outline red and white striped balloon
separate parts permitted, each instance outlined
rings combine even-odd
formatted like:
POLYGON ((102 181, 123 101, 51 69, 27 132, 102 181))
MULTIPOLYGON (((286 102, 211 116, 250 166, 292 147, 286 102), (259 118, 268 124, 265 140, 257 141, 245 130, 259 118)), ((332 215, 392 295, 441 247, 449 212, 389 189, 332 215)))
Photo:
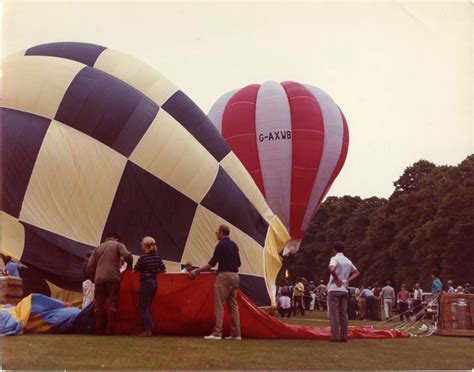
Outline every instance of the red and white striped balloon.
POLYGON ((281 83, 270 81, 261 85, 253 84, 225 94, 212 107, 208 116, 221 133, 231 148, 249 172, 265 197, 269 205, 288 228, 293 240, 299 241, 315 213, 344 164, 348 150, 349 136, 346 120, 336 103, 324 92, 319 88, 290 81, 281 83))

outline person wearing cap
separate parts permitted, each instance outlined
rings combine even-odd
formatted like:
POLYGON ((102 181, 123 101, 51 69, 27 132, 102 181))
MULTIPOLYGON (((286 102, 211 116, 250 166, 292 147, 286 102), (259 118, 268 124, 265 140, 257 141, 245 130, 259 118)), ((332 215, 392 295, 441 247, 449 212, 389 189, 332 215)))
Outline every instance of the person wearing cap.
POLYGON ((190 279, 194 279, 200 272, 211 270, 210 269, 218 264, 217 275, 214 288, 215 296, 215 326, 211 335, 205 337, 206 340, 221 340, 224 316, 224 304, 227 303, 231 316, 231 335, 225 339, 232 340, 241 340, 240 318, 237 300, 237 295, 239 287, 239 279, 238 270, 241 265, 238 245, 229 238, 230 230, 228 226, 224 225, 220 225, 215 234, 217 240, 219 241, 216 247, 213 255, 208 264, 193 270, 189 274, 190 279))
POLYGON ((141 246, 145 254, 140 256, 134 268, 134 270, 140 273, 139 304, 143 331, 138 335, 143 337, 151 336, 154 329, 154 324, 151 313, 151 306, 158 288, 157 273, 162 272, 166 272, 166 267, 157 252, 157 246, 154 238, 147 236, 142 239, 141 246))

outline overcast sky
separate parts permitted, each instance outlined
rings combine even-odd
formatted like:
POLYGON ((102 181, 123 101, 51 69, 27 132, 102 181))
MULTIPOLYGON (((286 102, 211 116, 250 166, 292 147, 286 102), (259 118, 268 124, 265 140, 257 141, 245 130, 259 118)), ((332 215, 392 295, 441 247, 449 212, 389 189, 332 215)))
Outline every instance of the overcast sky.
POLYGON ((28 2, 10 0, 3 3, 2 52, 4 56, 33 45, 55 41, 81 41, 100 44, 134 55, 155 67, 187 93, 206 113, 217 98, 226 92, 253 83, 290 80, 318 86, 332 96, 347 117, 350 133, 349 155, 344 167, 328 195, 389 196, 393 190, 392 184, 408 165, 422 158, 440 164, 456 164, 474 151, 473 128, 473 42, 474 8, 469 1, 427 2, 280 2, 245 3, 161 2, 28 2))

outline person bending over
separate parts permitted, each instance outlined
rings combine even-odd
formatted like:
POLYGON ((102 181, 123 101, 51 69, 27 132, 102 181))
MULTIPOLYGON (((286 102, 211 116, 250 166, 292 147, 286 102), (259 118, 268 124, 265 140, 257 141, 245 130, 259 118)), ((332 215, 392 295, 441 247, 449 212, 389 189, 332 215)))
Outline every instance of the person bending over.
POLYGON ((120 269, 120 258, 122 257, 127 264, 127 268, 131 268, 133 260, 132 256, 124 244, 119 241, 120 239, 119 235, 114 233, 108 233, 106 236, 106 241, 97 247, 93 252, 87 263, 86 269, 87 277, 94 278, 95 289, 94 294, 94 315, 96 334, 112 334, 112 325, 115 321, 116 315, 118 308, 121 276, 120 269), (107 299, 109 300, 109 306, 107 316, 107 322, 105 325, 105 310, 104 306, 107 299))

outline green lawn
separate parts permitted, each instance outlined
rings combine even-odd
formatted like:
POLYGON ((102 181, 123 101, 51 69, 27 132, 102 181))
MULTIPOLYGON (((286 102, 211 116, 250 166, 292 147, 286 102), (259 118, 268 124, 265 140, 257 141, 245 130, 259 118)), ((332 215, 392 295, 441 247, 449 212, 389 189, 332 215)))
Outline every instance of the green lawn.
MULTIPOLYGON (((288 340, 275 340, 209 341, 194 337, 156 337, 147 339, 134 337, 103 337, 72 335, 25 335, 14 337, 5 337, 0 340, 2 369, 470 369, 474 367, 473 356, 474 344, 472 340, 467 338, 451 338, 435 336, 428 337, 392 340, 355 340, 345 344, 322 341, 288 340)), ((289 321, 294 324, 317 325, 328 325, 322 313, 309 313, 305 319, 294 318, 289 321)), ((352 322, 356 326, 362 322, 352 322)))

